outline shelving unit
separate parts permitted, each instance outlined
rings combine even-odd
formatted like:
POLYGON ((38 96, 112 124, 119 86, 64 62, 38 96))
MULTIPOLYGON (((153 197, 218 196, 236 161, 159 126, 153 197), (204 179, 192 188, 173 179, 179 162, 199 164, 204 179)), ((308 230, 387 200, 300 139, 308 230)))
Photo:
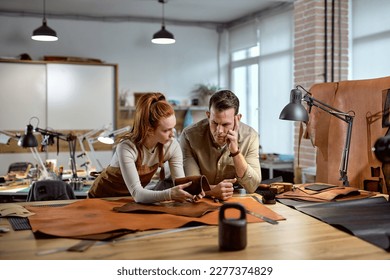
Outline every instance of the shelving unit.
MULTIPOLYGON (((209 110, 207 106, 174 106, 177 122, 176 129, 178 133, 182 132, 184 119, 187 111, 191 111, 193 122, 196 122, 206 117, 205 111, 209 110)), ((135 108, 134 106, 119 106, 118 118, 117 119, 118 128, 127 126, 128 125, 132 126, 133 120, 133 116, 135 108)))
MULTIPOLYGON (((206 106, 174 106, 175 111, 184 111, 188 110, 195 111, 207 111, 208 107, 206 106)), ((120 111, 127 111, 131 112, 135 110, 135 106, 120 106, 120 111)))

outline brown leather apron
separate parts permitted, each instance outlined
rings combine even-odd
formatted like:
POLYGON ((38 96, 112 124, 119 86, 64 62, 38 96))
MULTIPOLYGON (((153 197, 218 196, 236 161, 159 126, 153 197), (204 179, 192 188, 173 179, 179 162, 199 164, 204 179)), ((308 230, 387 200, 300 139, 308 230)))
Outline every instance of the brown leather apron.
MULTIPOLYGON (((130 196, 129 190, 128 189, 123 178, 122 173, 119 167, 108 166, 95 180, 88 194, 89 198, 107 197, 130 196)), ((163 146, 159 143, 157 149, 159 153, 159 162, 152 166, 142 165, 141 153, 138 151, 138 156, 136 162, 136 166, 141 184, 144 187, 149 183, 159 167, 160 167, 160 180, 164 180, 165 174, 163 164, 164 155, 163 154, 163 146)))

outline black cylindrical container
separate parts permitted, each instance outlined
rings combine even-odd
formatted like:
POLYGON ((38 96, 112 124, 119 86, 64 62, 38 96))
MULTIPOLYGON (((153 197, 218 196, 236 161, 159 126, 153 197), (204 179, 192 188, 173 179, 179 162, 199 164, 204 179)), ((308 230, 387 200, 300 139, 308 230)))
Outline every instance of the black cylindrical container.
POLYGON ((245 248, 247 243, 247 231, 246 212, 244 206, 238 203, 226 203, 221 206, 219 213, 219 246, 221 250, 232 251, 241 250, 245 248), (240 216, 238 219, 226 218, 225 215, 225 210, 229 208, 234 208, 240 211, 240 216))

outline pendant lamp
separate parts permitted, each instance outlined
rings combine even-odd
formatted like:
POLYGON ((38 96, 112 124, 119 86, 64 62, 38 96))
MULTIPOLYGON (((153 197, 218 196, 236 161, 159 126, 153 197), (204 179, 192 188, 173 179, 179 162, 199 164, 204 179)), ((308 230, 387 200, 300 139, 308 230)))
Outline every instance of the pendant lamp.
POLYGON ((153 39, 151 41, 152 43, 159 44, 171 44, 175 43, 174 35, 167 30, 166 30, 165 26, 164 11, 164 4, 165 4, 167 0, 158 0, 159 3, 162 3, 162 26, 161 30, 157 32, 153 35, 153 39))
POLYGON ((46 14, 46 0, 43 0, 43 25, 38 28, 34 30, 31 38, 34 40, 41 41, 57 41, 58 39, 56 32, 48 26, 47 27, 46 14))

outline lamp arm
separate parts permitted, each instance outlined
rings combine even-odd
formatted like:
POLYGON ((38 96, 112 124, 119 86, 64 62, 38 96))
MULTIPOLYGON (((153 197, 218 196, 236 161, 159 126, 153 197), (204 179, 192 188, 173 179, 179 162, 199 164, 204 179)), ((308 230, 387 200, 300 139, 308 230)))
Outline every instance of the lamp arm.
POLYGON ((50 130, 42 129, 36 126, 35 131, 40 133, 43 135, 48 135, 54 137, 56 137, 64 141, 71 142, 75 140, 75 136, 71 134, 68 134, 66 135, 62 133, 50 130))
POLYGON ((107 130, 110 125, 105 125, 100 128, 91 130, 92 131, 89 131, 84 134, 79 136, 80 138, 81 136, 84 141, 86 138, 90 138, 94 135, 98 133, 103 130, 107 130))
POLYGON ((87 138, 87 142, 90 150, 91 151, 91 155, 93 158, 93 159, 97 164, 99 169, 98 171, 104 170, 103 169, 103 167, 99 160, 97 159, 94 147, 93 146, 93 139, 87 138))
POLYGON ((347 113, 341 111, 321 101, 316 99, 309 94, 305 94, 307 95, 304 95, 303 100, 304 101, 310 106, 314 106, 338 118, 348 123, 349 121, 349 117, 354 117, 354 116, 347 113))
POLYGON ((349 183, 347 173, 349 157, 350 144, 351 140, 353 121, 353 117, 351 117, 349 123, 348 121, 347 133, 341 161, 340 168, 340 180, 342 180, 344 186, 349 186, 349 183))
POLYGON ((20 134, 18 133, 14 134, 7 131, 1 130, 0 129, 0 133, 5 135, 9 137, 14 139, 18 139, 20 138, 20 134))
POLYGON ((111 132, 110 135, 113 134, 111 135, 115 136, 122 133, 129 131, 131 127, 130 126, 126 126, 126 127, 121 128, 117 130, 111 132))
POLYGON ((43 129, 42 129, 38 127, 37 126, 34 130, 37 132, 41 133, 43 135, 47 135, 55 137, 57 137, 63 140, 68 141, 67 136, 61 133, 54 131, 43 129))
POLYGON ((15 139, 13 140, 19 141, 19 140, 21 136, 19 133, 13 134, 7 131, 0 130, 0 144, 7 144, 7 146, 10 142, 10 139, 15 139))
POLYGON ((75 155, 77 142, 77 138, 71 135, 67 137, 68 144, 70 157, 71 163, 71 167, 73 178, 77 178, 77 174, 76 159, 75 155))
POLYGON ((302 99, 310 106, 314 106, 330 114, 347 123, 348 127, 347 128, 347 133, 344 146, 339 170, 340 174, 340 179, 343 183, 344 186, 349 186, 348 176, 347 175, 349 156, 350 145, 351 139, 354 114, 346 113, 339 110, 321 101, 316 99, 308 93, 302 99))
POLYGON ((47 170, 36 148, 37 147, 30 147, 30 151, 32 152, 33 156, 37 162, 38 162, 42 170, 42 178, 46 179, 49 178, 49 175, 47 170))
POLYGON ((71 134, 66 135, 62 133, 54 131, 43 129, 37 127, 36 126, 35 131, 40 133, 43 135, 49 135, 68 142, 70 158, 71 162, 71 169, 73 174, 73 178, 77 178, 77 172, 75 154, 77 141, 77 137, 71 134))

